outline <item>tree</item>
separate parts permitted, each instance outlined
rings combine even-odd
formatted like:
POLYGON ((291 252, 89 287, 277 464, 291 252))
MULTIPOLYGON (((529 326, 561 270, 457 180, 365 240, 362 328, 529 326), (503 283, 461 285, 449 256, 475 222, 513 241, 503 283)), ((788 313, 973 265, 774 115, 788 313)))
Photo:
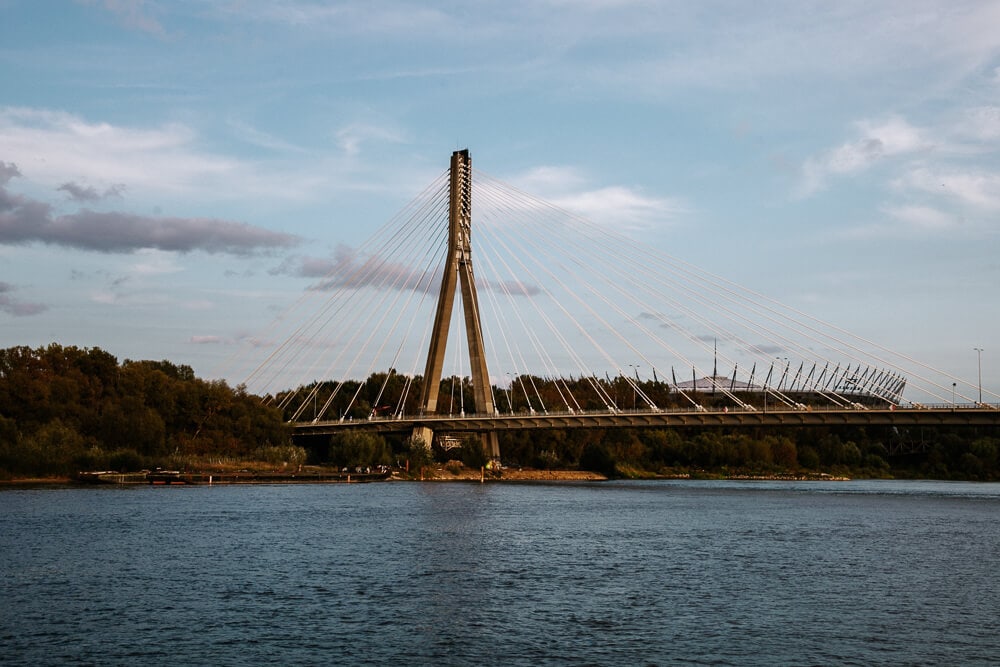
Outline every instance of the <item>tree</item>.
POLYGON ((208 454, 246 457, 262 446, 287 447, 291 438, 278 410, 262 405, 259 399, 242 389, 232 390, 222 381, 208 382, 195 377, 190 367, 163 361, 127 361, 119 365, 113 356, 98 349, 83 349, 53 345, 35 350, 23 346, 0 350, 0 473, 37 474, 66 474, 76 466, 105 466, 116 460, 122 467, 137 465, 138 460, 165 464, 172 453, 187 455, 208 454))
POLYGON ((588 443, 584 448, 581 454, 579 465, 581 469, 600 473, 610 477, 615 475, 617 471, 615 460, 607 448, 603 443, 588 443))
POLYGON ((805 446, 798 449, 798 459, 803 468, 811 470, 819 469, 821 463, 819 455, 813 447, 809 446, 805 446))
POLYGON ((387 464, 391 463, 391 453, 383 437, 378 435, 368 433, 352 431, 331 436, 328 457, 330 462, 340 467, 372 466, 376 465, 387 464))

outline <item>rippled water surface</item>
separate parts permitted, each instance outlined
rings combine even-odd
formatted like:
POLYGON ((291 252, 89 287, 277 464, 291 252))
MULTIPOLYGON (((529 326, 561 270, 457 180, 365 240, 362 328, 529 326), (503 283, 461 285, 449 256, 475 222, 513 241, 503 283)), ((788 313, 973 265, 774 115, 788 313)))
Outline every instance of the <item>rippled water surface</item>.
POLYGON ((581 485, 396 483, 338 485, 73 488, 0 491, 0 663, 5 664, 443 664, 761 664, 998 664, 1000 657, 1000 485, 918 482, 774 483, 769 482, 599 482, 581 485))

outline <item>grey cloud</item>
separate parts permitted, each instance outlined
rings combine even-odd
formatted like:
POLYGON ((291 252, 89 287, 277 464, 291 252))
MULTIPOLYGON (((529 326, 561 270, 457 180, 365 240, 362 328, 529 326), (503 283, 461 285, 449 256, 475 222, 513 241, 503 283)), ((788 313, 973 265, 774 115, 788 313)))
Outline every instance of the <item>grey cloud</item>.
POLYGON ((486 289, 503 294, 508 294, 512 296, 534 296, 541 293, 541 289, 536 285, 529 284, 516 280, 506 280, 498 282, 487 281, 481 286, 486 289))
POLYGON ((364 264, 358 264, 351 259, 335 265, 335 270, 321 281, 311 285, 310 289, 323 291, 343 288, 350 289, 359 289, 365 287, 370 287, 431 292, 437 288, 418 270, 398 263, 376 262, 370 260, 364 264), (373 264, 379 267, 372 271, 373 264))
MULTIPOLYGON (((433 268, 431 276, 415 268, 398 263, 383 261, 373 257, 362 262, 351 247, 341 245, 336 248, 333 258, 301 256, 288 257, 280 266, 270 270, 271 275, 290 275, 307 278, 322 278, 319 282, 311 285, 310 289, 323 291, 342 288, 355 289, 370 286, 416 290, 431 293, 439 289, 438 270, 433 268)), ((533 296, 542 292, 538 286, 515 280, 496 281, 482 280, 478 282, 478 289, 516 296, 533 296)))
POLYGON ((241 344, 256 348, 261 347, 267 347, 273 345, 271 341, 262 340, 255 337, 244 334, 238 334, 233 337, 227 337, 216 335, 194 335, 189 338, 188 342, 196 345, 230 345, 241 344))
POLYGON ((676 321, 683 319, 683 316, 676 315, 674 316, 664 313, 654 313, 645 311, 638 314, 638 319, 643 320, 650 320, 657 323, 658 328, 665 329, 671 329, 680 328, 676 321))
POLYGON ((17 167, 14 163, 7 163, 3 161, 0 161, 0 186, 5 185, 13 178, 21 176, 21 175, 17 167))
MULTIPOLYGON (((299 241, 293 236, 269 231, 242 223, 206 218, 156 218, 120 213, 100 213, 85 209, 75 214, 59 217, 49 221, 37 239, 45 242, 104 252, 129 252, 141 248, 154 248, 167 251, 186 252, 197 250, 221 254, 247 255, 266 249, 292 246, 299 241)), ((4 226, 0 220, 0 240, 3 240, 4 226)))
MULTIPOLYGON (((301 239, 292 235, 275 232, 243 223, 207 218, 187 218, 153 217, 117 212, 97 212, 86 209, 68 215, 54 216, 50 205, 9 192, 6 188, 0 187, 0 244, 24 244, 36 242, 107 253, 127 253, 146 248, 185 253, 200 250, 210 253, 244 256, 297 245, 301 239)), ((0 163, 0 183, 18 174, 16 165, 0 163)))
POLYGON ((350 266, 348 257, 342 257, 339 259, 331 259, 312 257, 300 257, 297 261, 296 275, 301 277, 318 278, 325 277, 336 271, 341 271, 346 267, 350 266))
POLYGON ((109 198, 116 197, 120 198, 125 190, 125 184, 115 184, 105 189, 103 193, 91 186, 84 186, 71 182, 67 182, 58 187, 57 190, 65 192, 71 200, 81 202, 94 202, 109 198))
POLYGON ((27 302, 22 302, 11 295, 17 288, 5 282, 0 282, 0 311, 16 316, 26 316, 35 315, 45 311, 49 308, 42 304, 27 302))
POLYGON ((289 275, 297 277, 314 278, 325 278, 336 272, 346 272, 353 264, 355 251, 347 245, 341 244, 336 247, 333 258, 324 258, 299 255, 286 258, 279 266, 269 270, 270 275, 289 275))

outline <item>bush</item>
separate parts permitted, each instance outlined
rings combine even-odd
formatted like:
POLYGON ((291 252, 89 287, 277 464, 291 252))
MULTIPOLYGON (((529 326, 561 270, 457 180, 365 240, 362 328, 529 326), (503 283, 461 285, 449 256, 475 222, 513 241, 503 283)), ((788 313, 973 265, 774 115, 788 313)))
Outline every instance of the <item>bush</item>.
POLYGON ((433 460, 432 453, 429 446, 422 438, 416 437, 409 437, 405 442, 406 450, 410 468, 411 471, 431 464, 433 460))
POLYGON ((807 446, 802 446, 798 452, 798 460, 802 467, 807 469, 814 470, 820 467, 820 458, 818 453, 813 447, 807 446))
POLYGON ((477 469, 484 467, 488 461, 485 449, 482 442, 479 438, 470 438, 464 442, 461 451, 461 460, 464 465, 470 468, 477 469))
MULTIPOLYGON (((391 453, 385 439, 381 436, 368 433, 350 431, 332 436, 328 451, 328 457, 331 462, 339 467, 373 466, 391 463, 391 453)), ((303 450, 303 460, 305 459, 303 450)))
POLYGON ((133 472, 142 470, 147 467, 145 459, 134 450, 130 449, 114 451, 108 459, 108 468, 121 472, 133 472))
POLYGON ((581 454, 579 466, 581 469, 600 473, 610 477, 615 475, 616 471, 616 462, 607 449, 603 444, 595 443, 588 443, 584 448, 581 454))
POLYGON ((274 465, 289 465, 294 467, 305 463, 308 454, 306 450, 302 447, 290 445, 282 446, 267 446, 256 449, 254 453, 254 458, 261 461, 274 465))

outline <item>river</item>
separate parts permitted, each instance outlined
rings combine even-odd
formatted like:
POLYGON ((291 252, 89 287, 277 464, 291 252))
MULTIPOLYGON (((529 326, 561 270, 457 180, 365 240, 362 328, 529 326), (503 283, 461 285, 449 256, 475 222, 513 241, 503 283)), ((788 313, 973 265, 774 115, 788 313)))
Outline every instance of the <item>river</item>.
POLYGON ((677 481, 554 484, 394 483, 309 485, 5 489, 0 493, 0 663, 7 665, 156 663, 220 665, 292 664, 577 665, 803 665, 998 664, 1000 655, 1000 484, 887 481, 841 482, 677 481))

